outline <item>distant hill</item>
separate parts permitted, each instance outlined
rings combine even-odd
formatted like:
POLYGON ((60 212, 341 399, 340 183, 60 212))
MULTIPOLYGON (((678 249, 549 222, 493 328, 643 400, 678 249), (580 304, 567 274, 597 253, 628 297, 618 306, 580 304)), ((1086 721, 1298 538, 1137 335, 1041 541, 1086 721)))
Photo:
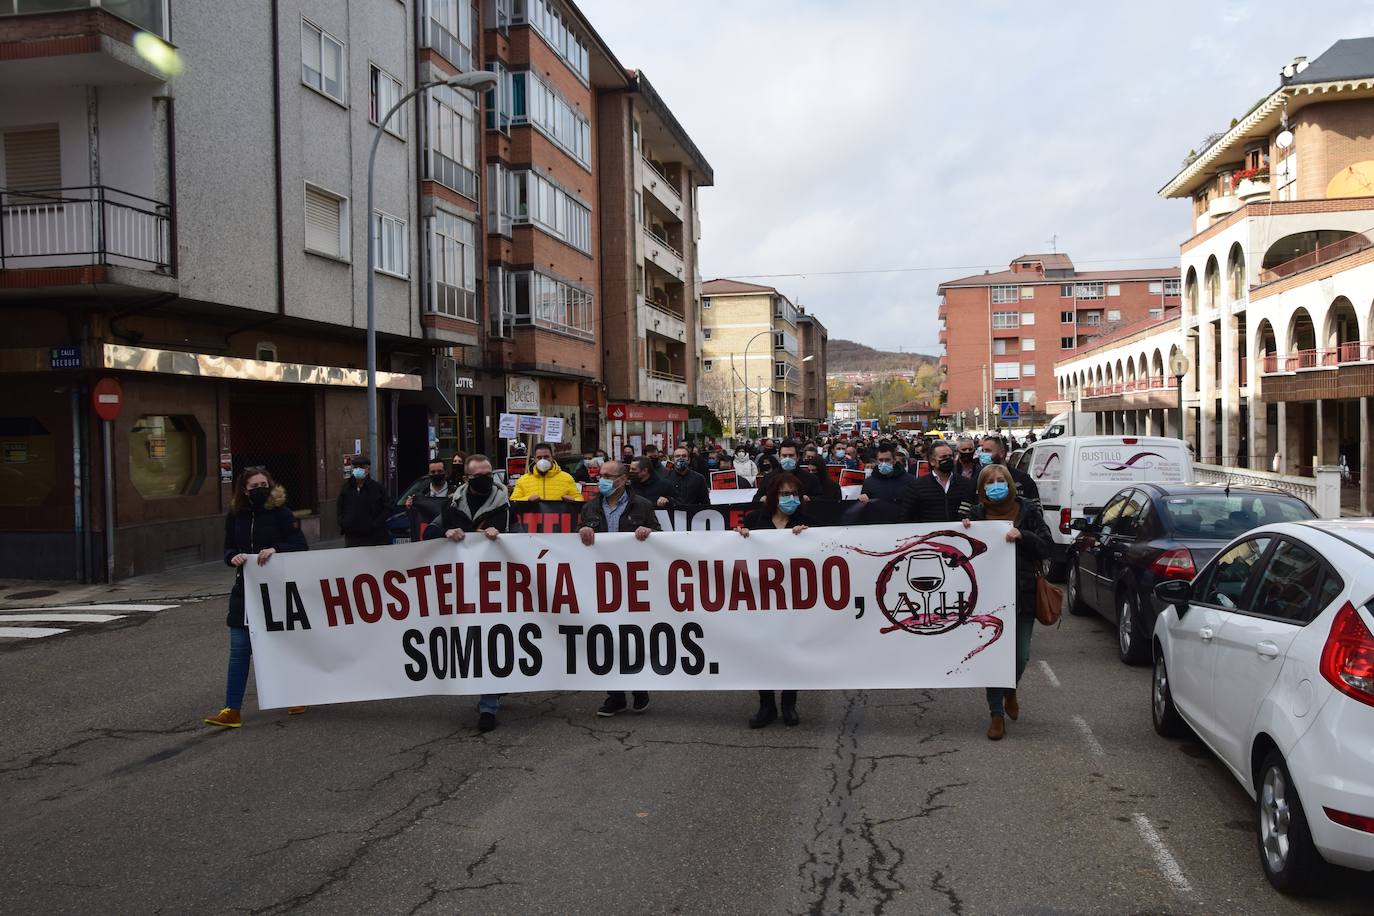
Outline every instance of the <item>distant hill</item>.
POLYGON ((880 371, 909 369, 913 371, 923 364, 935 364, 938 357, 910 352, 902 352, 879 350, 851 340, 830 338, 827 347, 827 368, 829 372, 844 372, 868 370, 880 371))

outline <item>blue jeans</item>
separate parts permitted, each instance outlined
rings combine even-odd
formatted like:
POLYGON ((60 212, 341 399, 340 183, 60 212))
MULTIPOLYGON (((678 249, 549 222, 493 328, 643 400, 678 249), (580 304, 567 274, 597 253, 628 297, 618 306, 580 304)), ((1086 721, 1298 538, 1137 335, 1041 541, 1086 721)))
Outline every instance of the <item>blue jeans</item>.
POLYGON ((246 627, 229 627, 230 639, 230 646, 225 701, 225 707, 237 710, 241 708, 246 689, 252 652, 249 632, 246 627))
POLYGON ((494 715, 499 711, 502 695, 498 694, 483 694, 479 700, 479 713, 490 713, 494 715))
MULTIPOLYGON (((1016 683, 1018 684, 1029 661, 1031 636, 1035 621, 1034 612, 1027 614, 1017 613, 1016 618, 1016 683)), ((1004 697, 1007 691, 1003 688, 986 688, 986 695, 990 712, 999 715, 1004 714, 1004 697)))

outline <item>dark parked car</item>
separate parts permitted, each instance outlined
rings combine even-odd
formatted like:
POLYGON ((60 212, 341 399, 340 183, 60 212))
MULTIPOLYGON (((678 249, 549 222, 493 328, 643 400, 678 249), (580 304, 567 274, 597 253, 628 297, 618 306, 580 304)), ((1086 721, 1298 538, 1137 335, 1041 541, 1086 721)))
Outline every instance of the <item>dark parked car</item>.
POLYGON ((1150 662, 1150 638, 1156 618, 1164 606, 1153 594, 1156 583, 1170 579, 1190 579, 1229 540, 1263 524, 1310 520, 1317 516, 1303 500, 1268 487, 1226 487, 1220 484, 1139 484, 1120 490, 1091 521, 1075 520, 1074 525, 1079 532, 1069 557, 1068 602, 1071 613, 1084 615, 1096 612, 1117 624, 1119 656, 1129 665, 1150 662))

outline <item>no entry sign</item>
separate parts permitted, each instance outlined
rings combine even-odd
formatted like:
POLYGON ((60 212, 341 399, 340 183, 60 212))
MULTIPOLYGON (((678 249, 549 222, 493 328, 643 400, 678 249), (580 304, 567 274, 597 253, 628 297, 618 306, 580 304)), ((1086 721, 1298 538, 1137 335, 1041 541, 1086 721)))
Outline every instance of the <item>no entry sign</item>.
POLYGON ((117 380, 111 377, 105 377, 96 382, 92 390, 92 407, 97 417, 105 421, 114 421, 122 411, 122 390, 117 380))

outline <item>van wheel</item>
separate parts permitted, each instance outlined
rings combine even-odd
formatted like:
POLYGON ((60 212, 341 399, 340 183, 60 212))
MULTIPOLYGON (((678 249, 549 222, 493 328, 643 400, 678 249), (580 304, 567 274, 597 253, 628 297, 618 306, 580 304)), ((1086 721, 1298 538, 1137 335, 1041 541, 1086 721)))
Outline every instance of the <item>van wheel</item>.
POLYGON ((1069 562, 1067 576, 1067 602, 1070 613, 1076 616, 1089 616, 1094 612, 1084 603, 1081 593, 1081 581, 1077 562, 1074 560, 1069 562))
POLYGON ((1117 603, 1117 620, 1119 655, 1124 664, 1131 665, 1142 665, 1149 660, 1148 648, 1149 642, 1142 632, 1142 623, 1140 619, 1140 602, 1129 585, 1120 592, 1117 603))
POLYGON ((1260 767, 1256 796, 1258 849, 1265 874, 1273 887, 1283 893, 1302 894, 1312 892, 1329 872, 1329 866, 1321 857, 1313 843, 1306 816, 1286 764, 1277 750, 1271 750, 1260 767))

